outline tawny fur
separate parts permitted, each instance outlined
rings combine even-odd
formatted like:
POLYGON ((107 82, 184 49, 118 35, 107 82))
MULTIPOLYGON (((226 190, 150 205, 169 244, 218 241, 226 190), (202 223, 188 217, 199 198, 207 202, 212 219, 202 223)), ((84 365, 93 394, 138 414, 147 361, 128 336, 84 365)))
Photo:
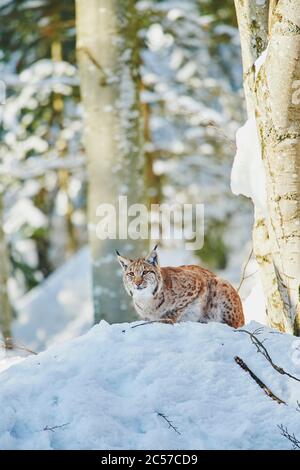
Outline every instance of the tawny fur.
POLYGON ((144 320, 156 320, 168 323, 173 323, 181 321, 193 321, 206 323, 213 321, 225 323, 235 328, 244 325, 244 318, 241 300, 237 292, 230 283, 221 279, 208 270, 196 265, 187 265, 176 267, 160 267, 156 247, 148 257, 132 260, 118 254, 118 258, 123 270, 123 277, 124 285, 129 295, 131 295, 136 312, 144 320))

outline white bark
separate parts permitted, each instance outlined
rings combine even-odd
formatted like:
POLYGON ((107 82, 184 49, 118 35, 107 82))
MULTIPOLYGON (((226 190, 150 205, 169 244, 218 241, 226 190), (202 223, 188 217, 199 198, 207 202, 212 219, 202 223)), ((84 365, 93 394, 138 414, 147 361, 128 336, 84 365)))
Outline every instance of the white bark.
POLYGON ((259 3, 254 0, 235 0, 235 5, 239 29, 241 44, 243 68, 243 78, 248 117, 254 114, 255 108, 254 86, 255 78, 255 73, 254 64, 256 60, 267 47, 268 39, 268 29, 267 31, 269 8, 269 1, 267 0, 263 3, 259 3))
POLYGON ((270 325, 284 331, 299 335, 300 318, 299 305, 300 261, 300 168, 300 110, 298 102, 294 104, 295 96, 295 85, 300 78, 300 38, 299 31, 300 6, 298 0, 271 0, 261 6, 254 0, 235 0, 241 38, 244 73, 244 82, 248 113, 255 111, 259 131, 267 182, 268 216, 266 220, 257 210, 253 233, 253 243, 255 255, 260 267, 267 303, 268 317, 270 325), (269 38, 267 58, 255 77, 254 63, 257 57, 267 45, 268 32, 269 38))
POLYGON ((285 331, 292 332, 299 334, 300 321, 299 300, 300 267, 300 101, 295 93, 300 89, 300 3, 296 0, 279 0, 273 13, 272 26, 266 62, 261 68, 256 85, 257 109, 257 118, 262 146, 262 155, 265 165, 267 181, 267 189, 269 216, 267 223, 274 267, 276 272, 282 308, 282 321, 285 331))
POLYGON ((93 260, 93 291, 96 322, 103 318, 111 322, 126 321, 133 318, 133 310, 122 285, 120 268, 115 256, 115 249, 126 255, 141 255, 146 242, 127 240, 99 240, 96 235, 95 228, 99 220, 95 212, 100 203, 111 203, 118 209, 118 195, 128 197, 128 205, 144 201, 144 175, 143 132, 139 94, 139 68, 137 22, 134 0, 91 0, 87 3, 83 0, 76 0, 77 32, 77 51, 80 74, 82 101, 85 109, 85 144, 88 160, 89 182, 88 204, 89 212, 90 242, 93 260))

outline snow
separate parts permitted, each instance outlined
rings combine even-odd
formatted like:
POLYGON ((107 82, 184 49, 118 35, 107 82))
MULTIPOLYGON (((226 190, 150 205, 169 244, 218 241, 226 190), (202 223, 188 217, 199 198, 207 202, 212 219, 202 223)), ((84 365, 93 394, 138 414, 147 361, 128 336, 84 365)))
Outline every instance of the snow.
POLYGON ((90 255, 86 246, 51 275, 39 286, 35 288, 16 302, 15 307, 18 313, 17 318, 13 325, 13 335, 17 342, 21 341, 35 351, 39 351, 55 343, 59 343, 86 332, 93 323, 93 312, 91 288, 90 255))
POLYGON ((253 286, 249 294, 243 302, 243 311, 244 309, 245 322, 248 323, 253 320, 254 320, 263 324, 267 324, 266 307, 263 289, 259 274, 258 274, 256 278, 256 282, 253 286))
POLYGON ((267 47, 256 60, 254 66, 255 64, 255 78, 257 78, 258 74, 260 70, 260 69, 265 62, 266 58, 267 58, 268 48, 269 47, 267 47))
MULTIPOLYGON (((153 324, 130 328, 138 324, 116 324, 111 326, 103 321, 85 335, 34 356, 28 357, 0 374, 0 402, 6 405, 2 408, 0 426, 0 449, 291 449, 291 443, 282 437, 277 426, 282 424, 299 438, 300 434, 299 414, 296 410, 300 389, 299 383, 275 371, 262 355, 258 354, 248 335, 221 324, 184 323, 172 325, 153 324), (268 397, 246 372, 233 361, 236 355, 240 356, 255 373, 273 392, 288 404, 280 405, 268 397), (177 434, 158 413, 164 414, 178 430, 177 434)), ((274 361, 292 374, 300 376, 300 363, 295 352, 300 342, 291 336, 273 332, 265 327, 260 336, 274 361)), ((247 328, 254 330, 260 325, 254 322, 247 328)))
POLYGON ((236 144, 237 148, 231 174, 231 189, 234 195, 243 195, 252 199, 256 210, 258 209, 263 215, 267 214, 266 183, 265 171, 261 155, 261 151, 255 117, 251 116, 246 122, 236 133, 236 144))
POLYGON ((18 363, 23 360, 23 357, 21 356, 12 356, 6 353, 5 349, 4 348, 0 348, 0 373, 7 369, 11 366, 18 363))
POLYGON ((7 234, 9 234, 21 229, 22 226, 27 224, 35 228, 45 227, 47 224, 47 219, 43 213, 36 207, 30 199, 26 198, 19 200, 11 209, 4 225, 4 229, 7 234))

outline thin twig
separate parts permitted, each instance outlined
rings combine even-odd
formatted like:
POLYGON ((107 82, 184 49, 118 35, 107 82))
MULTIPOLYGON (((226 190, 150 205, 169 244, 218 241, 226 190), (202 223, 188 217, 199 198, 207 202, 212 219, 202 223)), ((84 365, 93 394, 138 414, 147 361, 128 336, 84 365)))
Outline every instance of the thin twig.
POLYGON ((77 48, 77 52, 83 52, 89 59, 102 75, 100 82, 101 85, 103 86, 107 84, 107 81, 108 77, 104 69, 100 63, 97 60, 89 49, 88 47, 84 47, 82 46, 77 48))
POLYGON ((47 424, 43 429, 44 431, 48 431, 55 432, 56 429, 61 428, 70 424, 69 422, 67 423, 65 423, 61 425, 57 425, 52 427, 49 427, 47 424))
MULTIPOLYGON (((158 320, 154 320, 152 321, 147 321, 140 323, 136 325, 131 326, 130 329, 133 329, 137 327, 146 325, 159 322, 158 320)), ((125 328, 123 331, 122 329, 122 333, 125 333, 126 332, 125 328)))
POLYGON ((257 334, 261 333, 263 329, 264 328, 259 328, 252 332, 243 329, 235 330, 236 331, 245 333, 249 335, 253 344, 256 346, 258 352, 262 354, 276 371, 282 375, 286 375, 294 380, 300 382, 300 379, 287 372, 281 367, 275 364, 269 354, 266 348, 263 344, 263 341, 261 341, 257 338, 257 334))
POLYGON ((178 435, 182 435, 181 434, 178 430, 176 426, 175 427, 171 421, 170 421, 166 415, 160 412, 156 412, 158 416, 164 419, 168 424, 169 428, 172 428, 178 435))
POLYGON ((26 347, 22 344, 17 342, 11 338, 9 338, 10 341, 10 345, 8 349, 5 342, 1 341, 3 344, 0 345, 0 347, 4 348, 5 349, 15 350, 16 349, 23 350, 29 353, 34 355, 38 355, 38 353, 26 347))
POLYGON ((275 395, 270 389, 270 388, 265 385, 253 372, 245 363, 240 357, 236 356, 235 357, 235 362, 244 370, 250 374, 250 375, 253 379, 265 393, 268 396, 279 404, 286 404, 286 403, 275 395))
POLYGON ((294 433, 292 434, 290 434, 286 426, 281 425, 277 425, 281 432, 281 435, 287 439, 292 443, 293 449, 294 450, 300 450, 300 440, 296 437, 294 433))
POLYGON ((227 144, 228 142, 235 151, 236 149, 236 142, 228 137, 220 126, 219 126, 214 122, 211 121, 205 126, 209 128, 215 129, 217 133, 221 136, 222 136, 223 140, 227 141, 227 144))
MULTIPOLYGON (((170 321, 170 323, 164 320, 154 320, 152 321, 146 321, 130 327, 132 329, 142 326, 151 324, 155 323, 172 324, 170 321)), ((125 331, 127 330, 122 330, 123 333, 127 332, 125 331)))
POLYGON ((11 337, 7 337, 5 338, 3 339, 5 340, 1 340, 1 343, 4 343, 0 345, 3 349, 8 350, 13 350, 13 341, 11 337))
POLYGON ((152 321, 146 321, 142 323, 140 323, 136 325, 131 326, 131 329, 135 329, 134 328, 150 324, 155 323, 161 323, 160 320, 154 320, 152 321))
POLYGON ((258 268, 257 270, 253 271, 255 272, 249 273, 249 274, 244 276, 244 280, 245 280, 253 276, 259 272, 258 268))
MULTIPOLYGON (((244 266, 241 279, 239 285, 237 289, 237 291, 238 293, 242 285, 246 278, 245 275, 246 270, 251 259, 253 252, 253 248, 252 248, 250 253, 244 266)), ((250 274, 249 276, 246 277, 250 277, 250 274)))

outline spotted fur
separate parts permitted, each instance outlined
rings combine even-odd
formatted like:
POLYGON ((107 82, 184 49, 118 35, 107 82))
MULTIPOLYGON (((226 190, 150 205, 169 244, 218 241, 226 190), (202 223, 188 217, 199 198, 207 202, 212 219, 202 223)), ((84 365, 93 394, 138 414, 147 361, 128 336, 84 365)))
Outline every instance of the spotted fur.
POLYGON ((122 256, 118 253, 118 259, 123 269, 123 280, 126 291, 132 297, 134 306, 137 313, 144 320, 158 320, 168 323, 173 323, 181 321, 193 321, 206 323, 213 321, 225 323, 235 328, 242 326, 244 322, 244 318, 241 300, 237 292, 230 283, 221 279, 208 270, 196 265, 187 265, 176 267, 160 267, 158 259, 157 247, 146 257, 133 260, 122 256))

